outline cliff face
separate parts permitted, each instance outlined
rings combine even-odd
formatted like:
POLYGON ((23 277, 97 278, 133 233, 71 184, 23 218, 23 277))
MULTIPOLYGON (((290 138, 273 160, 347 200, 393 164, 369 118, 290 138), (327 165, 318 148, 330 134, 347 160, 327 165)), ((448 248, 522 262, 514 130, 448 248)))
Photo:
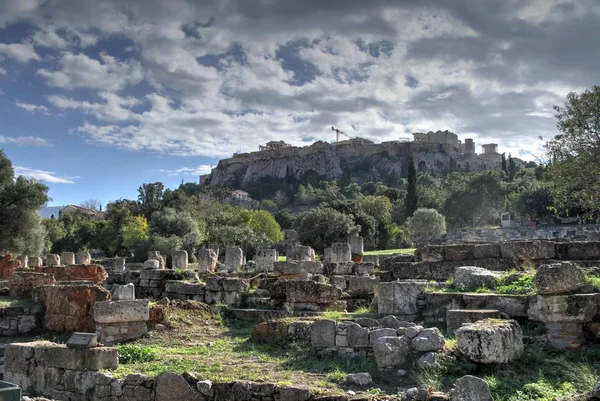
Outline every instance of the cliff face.
POLYGON ((238 154, 231 158, 221 160, 210 174, 210 186, 239 187, 266 176, 281 178, 288 176, 299 178, 306 174, 316 174, 330 180, 338 178, 345 174, 351 177, 368 177, 374 181, 392 173, 402 177, 406 176, 406 169, 409 156, 412 155, 417 169, 438 175, 451 169, 458 171, 467 169, 472 171, 495 168, 491 164, 474 156, 464 156, 448 145, 416 142, 386 142, 378 144, 357 140, 332 144, 318 142, 310 146, 300 148, 294 147, 277 150, 238 154))

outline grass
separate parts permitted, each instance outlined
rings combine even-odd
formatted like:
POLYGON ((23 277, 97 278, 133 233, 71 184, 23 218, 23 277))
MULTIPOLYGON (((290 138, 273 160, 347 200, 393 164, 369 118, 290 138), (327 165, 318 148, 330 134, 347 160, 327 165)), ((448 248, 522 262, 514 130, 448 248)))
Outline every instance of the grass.
POLYGON ((0 308, 15 307, 19 307, 30 306, 34 305, 34 302, 30 300, 14 298, 5 296, 0 296, 0 308))
POLYGON ((438 389, 449 390, 456 379, 466 374, 472 374, 484 378, 490 387, 494 400, 499 401, 558 401, 577 400, 594 388, 600 371, 600 367, 594 362, 600 358, 600 348, 583 348, 571 351, 561 351, 544 344, 527 345, 524 354, 520 360, 506 365, 478 365, 471 362, 461 360, 449 355, 442 358, 441 362, 420 374, 420 380, 438 389))
POLYGON ((406 248, 402 249, 392 249, 382 250, 368 251, 364 252, 364 255, 385 255, 398 254, 402 254, 413 255, 416 249, 417 248, 406 248))
POLYGON ((585 274, 585 282, 589 284, 591 284, 597 289, 595 290, 600 290, 600 277, 599 277, 589 272, 585 274))
MULTIPOLYGON (((506 272, 499 277, 493 286, 488 287, 484 286, 470 287, 456 285, 453 279, 451 279, 446 282, 447 286, 443 288, 429 287, 425 288, 425 293, 438 292, 457 292, 480 293, 492 293, 502 295, 535 295, 537 291, 534 281, 535 273, 533 272, 520 272, 520 277, 511 281, 507 280, 516 272, 506 272)), ((600 278, 598 282, 600 285, 600 278)))

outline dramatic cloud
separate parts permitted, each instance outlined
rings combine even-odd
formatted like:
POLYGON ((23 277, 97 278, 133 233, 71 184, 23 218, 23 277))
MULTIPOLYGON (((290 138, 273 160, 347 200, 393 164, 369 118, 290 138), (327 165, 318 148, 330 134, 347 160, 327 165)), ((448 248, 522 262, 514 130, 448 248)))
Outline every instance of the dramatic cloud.
POLYGON ((72 184, 76 183, 73 180, 80 177, 63 177, 57 176, 54 172, 42 170, 19 166, 14 166, 15 175, 20 176, 24 176, 32 178, 50 183, 57 184, 72 184))
POLYGON ((0 43, 0 54, 4 55, 9 58, 16 60, 17 62, 24 63, 28 62, 32 60, 40 60, 39 55, 35 51, 32 45, 27 43, 14 43, 8 44, 4 43, 0 43))
MULTIPOLYGON (((467 0, 384 1, 334 0, 276 1, 187 1, 131 0, 79 1, 57 0, 39 5, 34 1, 20 3, 13 0, 0 6, 0 27, 26 18, 35 28, 20 43, 0 45, 0 53, 18 62, 36 61, 37 73, 53 92, 46 96, 53 109, 84 115, 69 130, 91 143, 135 151, 187 156, 226 157, 237 151, 256 151, 260 143, 281 139, 295 145, 334 140, 330 125, 343 129, 350 136, 382 141, 411 137, 412 132, 450 129, 462 139, 474 138, 477 144, 499 143, 501 151, 515 155, 539 152, 542 144, 536 137, 550 138, 556 131, 552 105, 564 102, 565 94, 597 84, 600 54, 596 38, 600 33, 600 3, 594 0, 493 0, 476 5, 467 0)), ((186 174, 187 170, 160 171, 165 173, 186 174)))
POLYGON ((30 136, 22 137, 12 137, 0 135, 0 144, 13 144, 23 146, 29 146, 48 147, 53 145, 44 138, 30 136))
POLYGON ((156 169, 152 171, 163 173, 169 176, 197 176, 206 174, 210 172, 214 166, 210 165, 199 165, 195 167, 184 167, 177 169, 172 170, 164 169, 156 169))

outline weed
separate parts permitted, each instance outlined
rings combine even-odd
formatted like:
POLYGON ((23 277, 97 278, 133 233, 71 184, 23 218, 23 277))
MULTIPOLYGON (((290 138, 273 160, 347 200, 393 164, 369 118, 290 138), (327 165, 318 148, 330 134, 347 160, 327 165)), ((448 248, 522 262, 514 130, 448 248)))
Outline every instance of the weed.
POLYGON ((353 312, 352 311, 352 316, 355 317, 360 317, 376 315, 377 313, 372 306, 361 306, 353 312))
POLYGON ((590 272, 586 272, 585 277, 585 282, 589 284, 591 284, 597 289, 595 290, 600 290, 600 277, 599 277, 594 274, 590 272))
POLYGON ((343 312, 335 311, 327 311, 323 312, 322 317, 325 319, 331 320, 340 321, 345 318, 345 314, 343 312))
POLYGON ((128 364, 144 362, 148 362, 152 361, 156 359, 158 354, 158 350, 154 347, 141 345, 137 344, 124 344, 116 346, 118 350, 119 356, 119 364, 128 364))

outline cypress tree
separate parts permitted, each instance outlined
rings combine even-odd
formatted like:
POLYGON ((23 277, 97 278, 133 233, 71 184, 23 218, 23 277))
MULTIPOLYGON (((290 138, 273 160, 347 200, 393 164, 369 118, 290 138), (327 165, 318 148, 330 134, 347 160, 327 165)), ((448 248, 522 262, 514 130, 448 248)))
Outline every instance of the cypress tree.
POLYGON ((406 218, 411 217, 418 208, 417 181, 416 171, 413 159, 411 155, 408 160, 408 177, 407 194, 405 199, 406 213, 406 218))

